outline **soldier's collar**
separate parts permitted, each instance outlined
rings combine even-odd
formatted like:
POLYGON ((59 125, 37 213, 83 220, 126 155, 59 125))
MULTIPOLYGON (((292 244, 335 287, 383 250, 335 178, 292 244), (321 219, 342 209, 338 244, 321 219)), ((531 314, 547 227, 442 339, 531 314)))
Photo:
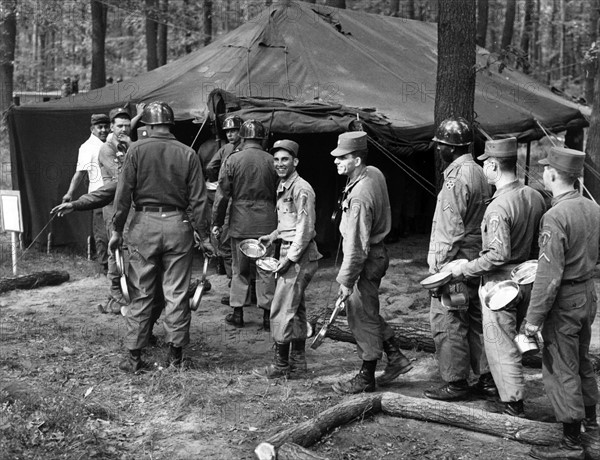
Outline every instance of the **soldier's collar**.
POLYGON ((562 201, 579 197, 580 193, 576 190, 572 190, 572 191, 567 192, 560 195, 556 197, 553 197, 551 201, 551 205, 553 206, 562 201))
POLYGON ((296 170, 285 181, 280 181, 278 185, 277 192, 277 193, 281 193, 285 191, 286 189, 290 188, 293 183, 299 176, 296 170))
POLYGON ((348 194, 357 183, 364 178, 367 174, 368 166, 366 166, 359 176, 357 176, 354 180, 347 184, 345 188, 344 189, 344 194, 348 194))

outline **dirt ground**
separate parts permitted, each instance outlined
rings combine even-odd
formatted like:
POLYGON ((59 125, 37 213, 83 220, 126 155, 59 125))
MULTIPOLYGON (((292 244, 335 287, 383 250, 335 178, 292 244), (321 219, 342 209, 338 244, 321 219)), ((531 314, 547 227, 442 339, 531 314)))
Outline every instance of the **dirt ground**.
MULTIPOLYGON (((192 318, 192 340, 185 352, 195 363, 194 369, 183 372, 158 368, 166 357, 161 324, 156 330, 160 344, 145 351, 145 359, 158 365, 155 371, 139 376, 126 375, 116 367, 124 354, 124 324, 122 316, 100 314, 95 306, 106 299, 108 281, 94 272, 93 264, 79 258, 53 256, 31 265, 30 270, 64 269, 70 272, 71 281, 59 286, 8 292, 0 296, 0 459, 53 458, 162 459, 253 459, 256 445, 278 431, 306 420, 345 399, 330 388, 336 380, 353 376, 360 364, 352 345, 328 340, 317 350, 308 350, 309 379, 267 381, 251 375, 253 368, 270 363, 273 353, 269 334, 262 329, 262 313, 253 307, 245 311, 246 327, 238 330, 223 323, 229 308, 219 302, 227 290, 227 279, 210 269, 211 289, 192 318)), ((442 425, 380 415, 338 428, 310 449, 333 460, 370 459, 526 459, 529 445, 442 425)), ((427 276, 426 260, 427 236, 405 238, 390 246, 391 264, 381 288, 382 315, 391 321, 428 322, 428 295, 417 282, 427 276)), ((422 398, 422 390, 441 384, 434 356, 425 352, 406 351, 414 363, 414 369, 385 390, 422 398)), ((332 305, 336 293, 334 256, 322 262, 306 296, 311 312, 332 305)), ((541 370, 527 369, 527 417, 543 421, 553 421, 552 411, 541 383, 541 370)), ((596 321, 592 352, 600 353, 600 340, 596 321)), ((479 408, 489 407, 485 401, 474 400, 459 403, 479 408)), ((194 277, 200 277, 201 259, 195 261, 194 277)))

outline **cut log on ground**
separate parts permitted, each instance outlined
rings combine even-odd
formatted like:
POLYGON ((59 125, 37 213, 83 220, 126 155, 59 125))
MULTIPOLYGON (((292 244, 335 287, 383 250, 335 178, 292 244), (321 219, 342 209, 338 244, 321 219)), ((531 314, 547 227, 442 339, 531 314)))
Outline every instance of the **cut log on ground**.
POLYGON ((324 411, 312 419, 308 420, 268 438, 266 442, 273 445, 278 450, 284 443, 290 443, 297 444, 303 447, 308 447, 320 440, 323 436, 339 426, 343 425, 357 419, 368 417, 381 411, 381 393, 369 393, 349 398, 342 403, 324 411))
POLYGON ((0 279, 0 293, 6 292, 11 290, 20 289, 32 289, 43 286, 52 286, 61 284, 69 280, 69 273, 65 271, 44 271, 40 272, 37 272, 27 275, 5 278, 0 279))
MULTIPOLYGON (((384 413, 393 416, 445 424, 500 437, 519 441, 528 444, 547 445, 559 442, 562 437, 562 424, 539 422, 506 415, 493 413, 459 404, 411 397, 395 393, 387 392, 382 394, 381 407, 384 413)), ((588 458, 600 459, 600 439, 584 434, 582 437, 588 458)))
MULTIPOLYGON (((431 336, 430 327, 417 324, 399 324, 394 322, 388 321, 388 323, 395 332, 400 342, 401 348, 407 350, 418 350, 433 353, 435 352, 435 345, 431 336)), ((326 337, 336 341, 346 342, 355 344, 356 342, 346 323, 339 321, 328 327, 326 337)), ((541 354, 529 355, 523 357, 523 365, 532 368, 542 368, 542 363, 541 354)), ((596 373, 600 373, 600 356, 592 354, 590 356, 596 373)), ((323 323, 320 319, 311 318, 308 322, 315 321, 316 332, 317 334, 323 323)), ((331 312, 324 317, 328 318, 331 312)))

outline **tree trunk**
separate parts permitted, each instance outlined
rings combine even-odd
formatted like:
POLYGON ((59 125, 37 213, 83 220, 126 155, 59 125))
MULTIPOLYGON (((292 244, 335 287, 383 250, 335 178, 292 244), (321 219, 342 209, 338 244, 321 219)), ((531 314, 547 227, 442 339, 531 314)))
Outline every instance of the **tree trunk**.
MULTIPOLYGON (((592 43, 596 42, 598 38, 598 28, 600 24, 600 0, 588 0, 589 5, 588 10, 590 12, 587 26, 588 40, 587 47, 591 47, 592 43)), ((584 96, 588 104, 593 105, 594 101, 594 82, 596 74, 594 62, 591 62, 586 64, 584 68, 585 76, 584 96)))
POLYGON ((40 272, 36 272, 29 275, 24 275, 16 277, 4 278, 0 279, 0 293, 17 289, 31 289, 43 286, 49 286, 58 285, 69 280, 69 273, 65 271, 44 271, 40 272))
POLYGON ((523 57, 524 59, 522 63, 522 69, 524 73, 529 74, 530 72, 530 65, 529 61, 530 53, 530 45, 531 41, 533 24, 532 23, 534 11, 534 0, 526 0, 525 5, 525 12, 524 17, 523 28, 520 43, 520 47, 524 55, 523 57))
POLYGON ((17 23, 16 18, 17 4, 17 0, 6 0, 0 8, 0 125, 4 117, 4 112, 9 108, 12 103, 14 81, 13 80, 16 39, 17 23))
POLYGON ((270 444, 278 448, 286 443, 292 443, 297 444, 303 447, 308 447, 320 440, 323 436, 337 427, 345 424, 357 419, 362 419, 371 415, 381 412, 381 393, 371 393, 347 398, 344 402, 322 412, 315 417, 290 428, 282 431, 266 440, 270 444))
POLYGON ((162 66, 167 63, 168 55, 168 31, 167 24, 169 16, 168 13, 168 0, 160 0, 160 6, 159 4, 160 12, 160 22, 157 26, 157 60, 158 66, 162 66))
MULTIPOLYGON (((387 392, 382 394, 381 405, 382 411, 386 414, 394 416, 444 424, 454 426, 472 431, 484 433, 529 444, 540 445, 548 445, 558 442, 562 437, 562 424, 541 422, 489 412, 460 404, 411 397, 396 393, 387 392)), ((581 439, 590 458, 600 458, 600 442, 592 436, 584 434, 581 439)))
POLYGON ((600 56, 596 56, 595 65, 595 78, 594 93, 595 95, 592 110, 586 148, 586 163, 587 167, 584 170, 584 182, 587 188, 596 201, 600 204, 600 110, 600 74, 600 56), (588 169, 593 168, 593 172, 588 169))
POLYGON ((533 36, 532 57, 531 61, 534 67, 536 76, 538 75, 537 69, 540 69, 542 62, 542 49, 540 41, 540 29, 541 13, 540 0, 535 0, 535 11, 533 21, 533 36))
POLYGON ((415 1, 413 0, 407 0, 407 13, 406 17, 409 19, 413 20, 416 18, 415 9, 415 1))
POLYGON ((391 0, 390 3, 390 15, 393 17, 400 17, 400 0, 391 0))
POLYGON ((146 16, 145 25, 145 33, 147 53, 147 70, 150 71, 158 67, 157 38, 157 24, 156 20, 157 8, 157 0, 145 0, 145 12, 146 16))
MULTIPOLYGON (((447 117, 464 117, 471 123, 473 119, 475 83, 476 45, 476 7, 475 0, 438 0, 438 57, 436 91, 434 117, 436 127, 447 117)), ((436 169, 436 182, 438 189, 442 185, 441 176, 445 165, 437 151, 435 155, 436 169)))
POLYGON ((92 36, 92 56, 91 75, 90 88, 95 89, 105 86, 106 82, 105 55, 105 41, 107 22, 107 6, 96 0, 91 0, 92 36))
POLYGON ((488 25, 489 7, 488 0, 477 0, 477 29, 476 42, 479 47, 485 48, 486 46, 487 31, 488 25))
POLYGON ((345 0, 326 0, 325 4, 328 6, 342 9, 346 9, 346 4, 345 0))
POLYGON ((204 38, 203 43, 205 47, 212 42, 212 15, 213 5, 212 0, 203 0, 203 24, 204 38))
POLYGON ((505 19, 501 44, 501 49, 506 51, 512 42, 514 31, 514 26, 516 10, 516 0, 507 0, 505 19))

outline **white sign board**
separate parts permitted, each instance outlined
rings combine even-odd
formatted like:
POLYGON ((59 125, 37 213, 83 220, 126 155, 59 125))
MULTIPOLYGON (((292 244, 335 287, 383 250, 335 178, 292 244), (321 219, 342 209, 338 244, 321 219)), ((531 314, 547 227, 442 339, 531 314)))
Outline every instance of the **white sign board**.
POLYGON ((0 190, 0 204, 2 231, 23 232, 23 226, 21 205, 20 192, 18 191, 0 190))

